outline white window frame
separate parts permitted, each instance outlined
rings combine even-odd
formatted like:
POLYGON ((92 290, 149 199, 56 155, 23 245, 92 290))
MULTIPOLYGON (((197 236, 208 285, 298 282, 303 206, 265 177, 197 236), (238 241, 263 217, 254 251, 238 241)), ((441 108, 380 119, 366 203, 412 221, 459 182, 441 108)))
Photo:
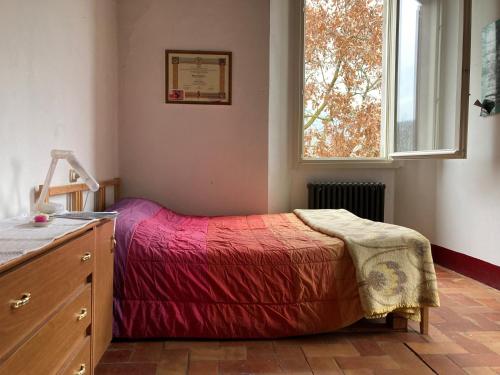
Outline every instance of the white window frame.
MULTIPOLYGON (((460 101, 459 116, 460 116, 459 127, 456 132, 455 143, 458 147, 453 149, 441 149, 421 151, 394 152, 393 148, 388 157, 394 160, 431 159, 465 159, 467 156, 467 145, 468 125, 469 107, 470 85, 471 40, 471 26, 472 0, 463 0, 463 11, 461 28, 463 39, 462 38, 461 54, 462 56, 460 69, 461 73, 460 101)), ((397 40, 395 40, 395 53, 397 57, 397 40)), ((393 121, 390 126, 394 129, 395 121, 393 121)), ((395 30, 397 30, 397 17, 395 17, 396 21, 395 30)), ((395 96, 395 92, 391 92, 392 96, 395 96)), ((397 13, 397 4, 395 11, 397 13)), ((394 132, 392 135, 394 140, 394 132)), ((393 68, 396 69, 396 64, 393 68)))
POLYGON ((464 0, 463 23, 463 39, 461 69, 462 75, 460 98, 460 128, 457 134, 458 149, 402 152, 394 152, 396 112, 396 74, 397 54, 398 0, 384 0, 384 16, 383 74, 382 90, 385 94, 382 99, 381 141, 381 157, 375 158, 350 157, 344 158, 304 158, 304 141, 303 120, 304 108, 303 95, 305 63, 304 54, 305 45, 304 36, 305 0, 298 0, 300 8, 299 24, 300 32, 298 55, 299 76, 298 115, 297 123, 298 135, 298 152, 294 152, 298 156, 297 165, 329 165, 337 167, 354 168, 376 167, 381 168, 396 168, 400 166, 397 160, 416 159, 439 159, 466 158, 467 152, 467 137, 470 67, 471 19, 471 0, 464 0))

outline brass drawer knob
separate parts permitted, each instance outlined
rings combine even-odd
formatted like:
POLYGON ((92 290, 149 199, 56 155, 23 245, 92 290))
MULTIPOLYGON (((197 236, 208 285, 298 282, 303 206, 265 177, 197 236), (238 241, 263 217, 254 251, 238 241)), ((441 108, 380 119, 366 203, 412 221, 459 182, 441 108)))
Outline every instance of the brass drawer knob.
POLYGON ((82 308, 79 314, 77 314, 77 321, 81 321, 82 320, 87 316, 88 312, 86 308, 82 308))
POLYGON ((25 293, 23 293, 20 299, 11 301, 11 306, 13 309, 17 309, 29 303, 31 296, 31 294, 27 292, 25 293))
POLYGON ((84 364, 80 364, 80 366, 79 370, 75 371, 74 374, 75 375, 82 375, 86 374, 86 365, 84 364))
POLYGON ((86 253, 82 255, 81 260, 83 262, 85 262, 91 259, 92 255, 90 252, 86 252, 86 253))

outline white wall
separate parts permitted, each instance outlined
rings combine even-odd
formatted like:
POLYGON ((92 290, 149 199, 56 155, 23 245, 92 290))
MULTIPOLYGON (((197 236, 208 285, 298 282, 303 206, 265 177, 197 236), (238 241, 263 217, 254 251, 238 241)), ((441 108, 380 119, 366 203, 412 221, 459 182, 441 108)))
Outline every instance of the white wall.
POLYGON ((269 65, 269 0, 183 0, 121 0, 119 4, 120 109, 120 171, 125 195, 149 197, 181 213, 206 215, 262 213, 268 210, 267 186, 269 65), (206 50, 233 51, 233 86, 231 106, 165 104, 165 49, 206 50))
POLYGON ((397 223, 418 228, 436 244, 500 266, 500 119, 500 115, 484 118, 479 117, 479 109, 471 104, 478 98, 481 98, 481 31, 484 26, 500 18, 500 2, 496 0, 473 1, 472 29, 471 86, 469 125, 468 158, 464 160, 430 161, 422 162, 408 162, 406 168, 397 175, 396 218, 397 223))
POLYGON ((412 228, 420 232, 433 242, 435 237, 436 180, 436 160, 422 160, 420 161, 406 161, 403 168, 397 169, 395 179, 394 220, 396 224, 412 228))
POLYGON ((293 142, 291 124, 295 124, 294 105, 297 81, 295 77, 297 66, 293 57, 296 52, 297 45, 296 41, 299 36, 298 30, 293 30, 296 23, 296 14, 293 1, 270 0, 270 54, 269 67, 270 71, 269 94, 269 123, 268 127, 269 133, 268 156, 268 212, 275 213, 290 211, 291 205, 291 193, 290 189, 291 179, 292 151, 291 142, 293 142))
MULTIPOLYGON (((65 148, 75 150, 82 163, 99 178, 115 177, 118 171, 117 132, 117 72, 116 3, 111 0, 0 0, 0 218, 30 212, 30 192, 34 186, 42 183, 50 161, 49 153, 52 148, 65 148)), ((68 168, 63 164, 57 172, 53 183, 68 183, 68 168)))

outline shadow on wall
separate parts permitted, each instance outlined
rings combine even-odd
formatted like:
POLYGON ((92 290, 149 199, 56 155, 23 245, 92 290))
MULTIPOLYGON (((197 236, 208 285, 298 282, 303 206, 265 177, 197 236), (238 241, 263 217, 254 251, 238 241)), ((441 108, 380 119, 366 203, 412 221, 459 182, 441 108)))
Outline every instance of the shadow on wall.
POLYGON ((120 41, 123 41, 119 46, 119 53, 120 61, 127 61, 126 57, 128 56, 130 48, 130 40, 134 32, 136 23, 146 14, 156 0, 143 0, 139 1, 135 0, 121 0, 118 8, 119 16, 118 32, 120 35, 120 41))
POLYGON ((22 162, 16 158, 11 158, 10 163, 12 170, 12 177, 10 185, 6 185, 6 190, 0 190, 0 215, 8 217, 14 215, 21 209, 22 205, 21 182, 22 166, 22 162))
MULTIPOLYGON (((107 179, 118 177, 118 67, 118 45, 117 4, 113 1, 94 0, 93 6, 94 10, 94 46, 92 74, 93 96, 93 154, 89 157, 93 164, 85 167, 98 179, 107 179)), ((93 200, 89 199, 86 209, 93 208, 88 204, 93 200)))

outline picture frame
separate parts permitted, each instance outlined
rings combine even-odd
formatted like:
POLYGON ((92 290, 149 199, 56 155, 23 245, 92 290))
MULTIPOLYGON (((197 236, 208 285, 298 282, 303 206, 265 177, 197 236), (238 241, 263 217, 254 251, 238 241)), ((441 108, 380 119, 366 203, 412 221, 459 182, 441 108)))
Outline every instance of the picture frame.
POLYGON ((165 50, 165 101, 169 104, 198 104, 221 105, 232 105, 232 52, 216 51, 172 50, 165 50))
POLYGON ((481 94, 481 102, 479 102, 481 109, 481 116, 484 117, 500 113, 500 66, 498 63, 500 60, 500 19, 489 24, 483 28, 481 35, 482 53, 482 59, 481 94))

